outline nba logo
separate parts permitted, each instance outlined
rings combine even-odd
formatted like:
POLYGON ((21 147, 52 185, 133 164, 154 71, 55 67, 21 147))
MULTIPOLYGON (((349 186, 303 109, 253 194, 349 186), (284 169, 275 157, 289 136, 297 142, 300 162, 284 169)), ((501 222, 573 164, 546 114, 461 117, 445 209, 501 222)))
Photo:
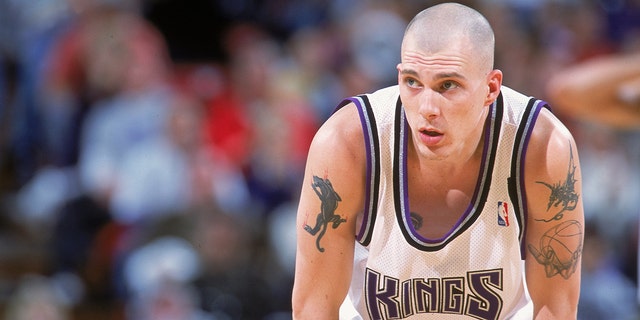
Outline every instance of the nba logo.
POLYGON ((506 202, 498 201, 497 215, 498 221, 498 225, 503 226, 509 226, 509 216, 508 203, 506 202))

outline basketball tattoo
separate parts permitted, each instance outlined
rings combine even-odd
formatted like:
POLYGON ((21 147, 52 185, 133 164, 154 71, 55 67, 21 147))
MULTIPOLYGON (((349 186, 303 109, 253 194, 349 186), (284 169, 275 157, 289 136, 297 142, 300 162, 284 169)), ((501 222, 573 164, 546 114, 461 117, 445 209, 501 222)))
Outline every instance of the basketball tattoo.
POLYGON ((321 201, 320 213, 317 214, 316 225, 312 228, 305 223, 304 229, 314 237, 317 233, 316 246, 320 252, 324 252, 326 250, 320 245, 320 241, 326 232, 329 224, 332 223, 332 228, 336 229, 341 223, 347 221, 339 215, 335 214, 338 204, 338 202, 342 200, 336 192, 328 179, 324 179, 317 176, 313 176, 313 182, 311 185, 313 189, 321 201))
POLYGON ((544 266, 545 270, 546 276, 550 278, 558 274, 567 280, 576 270, 582 252, 583 234, 581 224, 575 220, 569 220, 558 224, 549 230, 542 236, 538 247, 535 247, 531 244, 528 245, 528 249, 535 258, 537 262, 544 266))
POLYGON ((570 147, 570 154, 569 167, 566 180, 563 182, 559 182, 553 185, 542 181, 536 181, 536 183, 542 184, 551 190, 547 210, 548 212, 552 207, 561 209, 552 218, 548 219, 535 219, 538 221, 550 222, 550 221, 562 219, 565 211, 571 211, 575 209, 577 205, 579 197, 575 190, 575 182, 576 184, 575 175, 576 167, 573 156, 572 150, 570 147))

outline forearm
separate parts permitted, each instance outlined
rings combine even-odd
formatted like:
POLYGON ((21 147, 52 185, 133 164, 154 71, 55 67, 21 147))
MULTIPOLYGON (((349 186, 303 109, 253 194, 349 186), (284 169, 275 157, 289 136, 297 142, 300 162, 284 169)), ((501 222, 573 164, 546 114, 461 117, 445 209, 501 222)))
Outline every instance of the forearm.
POLYGON ((629 106, 637 108, 640 113, 640 74, 638 77, 626 82, 622 83, 619 88, 617 93, 620 100, 624 103, 628 104, 629 106))
POLYGON ((553 311, 549 308, 545 306, 534 311, 534 315, 533 319, 538 320, 566 320, 577 319, 577 310, 573 308, 562 308, 559 310, 557 309, 553 311))
POLYGON ((549 101, 559 114, 563 114, 577 118, 604 123, 623 128, 640 126, 640 55, 632 56, 619 56, 595 59, 569 68, 557 74, 549 81, 547 93, 549 101))
MULTIPOLYGON (((327 251, 319 255, 314 252, 308 254, 298 251, 298 257, 296 263, 296 273, 292 297, 293 319, 338 319, 339 308, 347 294, 349 281, 351 274, 351 265, 348 265, 345 260, 323 257, 332 253, 328 251, 336 248, 328 246, 327 251)), ((347 254, 346 257, 352 257, 352 255, 347 254)), ((315 246, 312 250, 316 250, 315 246)))
POLYGON ((294 296, 293 307, 293 311, 292 315, 294 320, 305 320, 338 319, 339 315, 339 308, 335 308, 319 303, 309 301, 295 300, 295 294, 294 296))

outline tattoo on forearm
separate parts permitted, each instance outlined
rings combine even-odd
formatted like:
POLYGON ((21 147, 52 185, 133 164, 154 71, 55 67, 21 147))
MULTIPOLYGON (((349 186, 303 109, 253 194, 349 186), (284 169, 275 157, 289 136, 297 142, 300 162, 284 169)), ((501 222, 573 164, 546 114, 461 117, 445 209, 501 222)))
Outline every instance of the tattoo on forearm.
POLYGON ((535 219, 538 221, 551 222, 549 221, 560 220, 564 217, 564 211, 571 211, 575 209, 580 195, 576 193, 575 186, 576 181, 575 178, 576 166, 574 161, 572 149, 570 147, 570 155, 569 166, 566 180, 563 182, 554 183, 553 185, 542 181, 536 181, 536 183, 542 184, 551 190, 547 207, 548 212, 552 207, 561 209, 550 219, 535 219))
POLYGON ((423 223, 423 219, 421 216, 414 212, 410 212, 410 215, 411 221, 415 230, 419 230, 422 227, 423 223))
POLYGON ((569 220, 558 224, 550 229, 542 236, 538 247, 528 243, 529 252, 533 255, 537 262, 544 266, 547 277, 550 278, 558 274, 567 280, 576 270, 582 253, 583 239, 582 224, 576 220, 569 220))
POLYGON ((317 176, 313 176, 313 182, 311 186, 321 201, 320 211, 317 216, 316 225, 312 228, 307 224, 304 225, 304 229, 314 237, 317 233, 316 246, 320 252, 324 252, 325 250, 320 244, 321 239, 327 230, 329 223, 332 223, 332 228, 336 229, 342 222, 346 222, 346 220, 339 215, 335 214, 338 204, 338 202, 342 200, 336 192, 328 179, 324 179, 317 176))

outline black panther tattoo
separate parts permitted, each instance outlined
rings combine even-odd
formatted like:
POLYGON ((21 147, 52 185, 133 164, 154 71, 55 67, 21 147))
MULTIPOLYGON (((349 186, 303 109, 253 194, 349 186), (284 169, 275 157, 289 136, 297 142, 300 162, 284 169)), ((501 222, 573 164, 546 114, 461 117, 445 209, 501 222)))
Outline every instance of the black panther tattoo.
POLYGON ((335 214, 335 210, 337 209, 338 203, 341 199, 340 197, 333 188, 331 183, 328 179, 324 179, 317 176, 313 176, 313 182, 311 185, 313 189, 320 199, 321 203, 320 213, 317 216, 316 225, 312 228, 305 223, 304 229, 313 236, 318 235, 316 242, 317 247, 320 252, 324 252, 325 250, 320 244, 320 240, 324 235, 328 227, 329 223, 332 223, 332 228, 336 229, 342 222, 346 222, 346 220, 339 215, 335 214))
POLYGON ((579 196, 575 191, 575 182, 576 184, 575 175, 576 167, 573 156, 572 150, 570 147, 570 156, 569 167, 566 180, 552 185, 548 183, 540 181, 536 181, 536 183, 542 184, 551 190, 547 207, 547 211, 552 207, 560 207, 560 211, 555 214, 551 219, 536 219, 536 221, 541 221, 548 222, 562 219, 565 211, 571 211, 575 209, 578 202, 579 196))

